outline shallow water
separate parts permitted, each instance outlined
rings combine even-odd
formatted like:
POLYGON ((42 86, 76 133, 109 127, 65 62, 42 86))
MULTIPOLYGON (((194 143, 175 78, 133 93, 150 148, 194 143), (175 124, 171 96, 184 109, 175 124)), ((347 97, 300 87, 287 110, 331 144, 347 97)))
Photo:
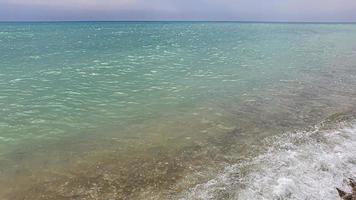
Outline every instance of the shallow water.
MULTIPOLYGON (((326 193, 318 199, 330 199, 336 198, 330 186, 342 184, 342 179, 353 174, 355 157, 346 151, 353 151, 353 129, 329 127, 328 131, 323 130, 327 136, 321 141, 314 139, 314 132, 302 132, 331 117, 354 112, 356 99, 356 26, 352 24, 260 24, 238 23, 87 23, 0 23, 0 198, 5 199, 152 199, 182 198, 195 199, 203 198, 222 199, 317 199, 316 190, 326 193), (331 172, 326 176, 318 171, 307 171, 313 160, 328 151, 331 161, 320 161, 331 172), (346 155, 345 168, 331 166, 338 155, 346 155), (294 136, 309 141, 305 144, 294 144, 294 136), (251 171, 240 173, 246 162, 253 167, 251 171), (287 165, 299 166, 294 163, 300 163, 300 175, 287 165), (291 152, 279 147, 284 144, 290 148, 291 152), (322 180, 318 182, 310 182, 311 177, 322 180), (264 162, 276 156, 275 162, 264 162), (329 145, 334 145, 339 151, 331 149, 329 145), (279 166, 279 162, 286 162, 286 166, 279 166), (339 142, 330 143, 334 139, 339 142)), ((341 123, 351 123, 349 118, 341 123)))

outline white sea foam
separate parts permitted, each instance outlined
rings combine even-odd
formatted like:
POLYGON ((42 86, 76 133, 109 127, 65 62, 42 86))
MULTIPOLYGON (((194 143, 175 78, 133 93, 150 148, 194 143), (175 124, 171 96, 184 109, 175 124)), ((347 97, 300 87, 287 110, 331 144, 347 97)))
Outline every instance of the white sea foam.
POLYGON ((287 199, 304 200, 309 199, 332 200, 339 199, 335 187, 340 187, 348 191, 345 179, 356 176, 356 124, 352 125, 343 125, 342 127, 332 130, 320 130, 316 128, 314 131, 303 131, 295 133, 289 133, 281 136, 269 138, 265 144, 269 146, 265 152, 258 156, 246 162, 226 167, 224 171, 213 179, 197 186, 184 195, 184 199, 236 199, 247 200, 252 199, 256 200, 275 199, 287 199))

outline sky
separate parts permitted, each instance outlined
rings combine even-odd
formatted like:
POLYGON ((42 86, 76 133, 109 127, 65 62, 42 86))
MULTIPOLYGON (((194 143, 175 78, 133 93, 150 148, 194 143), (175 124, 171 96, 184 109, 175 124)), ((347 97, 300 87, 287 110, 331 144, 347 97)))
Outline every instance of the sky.
POLYGON ((0 0, 0 21, 59 21, 126 20, 144 21, 147 20, 185 20, 230 21, 295 21, 318 22, 356 22, 356 0, 0 0))

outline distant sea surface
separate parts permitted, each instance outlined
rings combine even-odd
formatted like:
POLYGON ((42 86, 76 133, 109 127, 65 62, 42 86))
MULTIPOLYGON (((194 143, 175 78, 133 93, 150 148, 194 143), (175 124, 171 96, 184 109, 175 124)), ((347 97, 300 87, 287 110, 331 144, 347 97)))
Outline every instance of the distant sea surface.
POLYGON ((356 24, 319 24, 196 22, 59 22, 55 23, 0 23, 0 200, 96 199, 205 199, 338 199, 335 187, 347 189, 345 179, 356 175, 356 24))

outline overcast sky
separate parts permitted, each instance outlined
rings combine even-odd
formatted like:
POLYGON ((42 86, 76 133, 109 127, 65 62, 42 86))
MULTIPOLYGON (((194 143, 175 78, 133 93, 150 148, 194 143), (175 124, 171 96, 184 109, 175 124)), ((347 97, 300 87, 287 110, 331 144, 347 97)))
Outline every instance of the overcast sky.
POLYGON ((249 21, 339 21, 356 22, 356 0, 0 0, 0 21, 29 21, 34 20, 38 21, 67 20, 226 20, 249 21))

